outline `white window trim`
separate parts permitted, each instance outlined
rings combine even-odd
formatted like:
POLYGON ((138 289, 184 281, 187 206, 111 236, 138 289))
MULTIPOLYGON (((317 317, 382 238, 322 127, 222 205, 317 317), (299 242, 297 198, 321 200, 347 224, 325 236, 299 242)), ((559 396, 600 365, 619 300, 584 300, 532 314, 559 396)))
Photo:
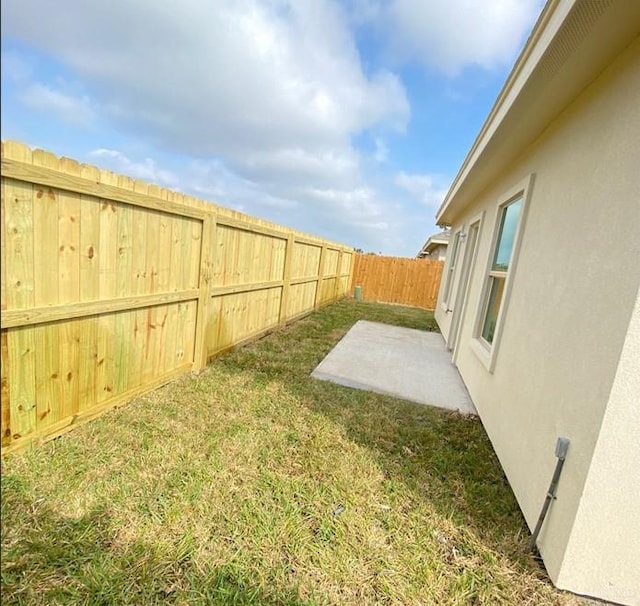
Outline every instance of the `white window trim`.
POLYGON ((477 253, 482 237, 485 214, 484 210, 473 216, 467 223, 465 243, 465 256, 470 232, 473 226, 477 224, 478 228, 475 245, 475 254, 471 257, 467 271, 468 277, 465 292, 462 292, 463 307, 460 311, 460 317, 458 321, 457 335, 453 347, 453 352, 452 361, 455 363, 458 357, 463 330, 464 323, 470 303, 469 298, 473 277, 476 271, 477 259, 477 253))
POLYGON ((441 301, 441 308, 447 313, 451 312, 453 309, 449 304, 452 298, 457 270, 459 265, 460 249, 463 243, 462 240, 464 225, 461 225, 452 236, 451 242, 452 244, 451 255, 445 268, 446 274, 446 280, 443 292, 443 297, 441 301), (456 247, 456 238, 459 240, 456 247), (455 263, 452 269, 451 263, 455 263))
POLYGON ((513 280, 517 267, 522 238, 526 224, 528 206, 533 187, 534 175, 531 174, 500 196, 494 223, 494 228, 483 277, 483 284, 476 315, 471 343, 471 349, 489 372, 493 374, 501 340, 502 330, 508 308, 513 280), (501 304, 494 333, 492 345, 488 345, 481 335, 488 299, 488 292, 491 282, 489 278, 499 234, 502 209, 522 195, 522 205, 510 261, 501 304))

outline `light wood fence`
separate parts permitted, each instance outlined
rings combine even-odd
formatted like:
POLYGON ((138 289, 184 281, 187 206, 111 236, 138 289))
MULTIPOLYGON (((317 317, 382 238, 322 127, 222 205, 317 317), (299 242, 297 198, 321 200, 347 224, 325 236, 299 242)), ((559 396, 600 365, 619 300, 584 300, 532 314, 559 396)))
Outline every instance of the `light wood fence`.
POLYGON ((209 358, 349 294, 353 252, 350 248, 322 240, 179 194, 15 143, 2 144, 2 452, 11 452, 38 440, 55 437, 83 422, 185 373, 204 368, 209 358))
POLYGON ((355 254, 353 281, 353 287, 360 286, 363 300, 367 301, 400 304, 425 308, 431 310, 435 308, 444 263, 439 261, 355 254))

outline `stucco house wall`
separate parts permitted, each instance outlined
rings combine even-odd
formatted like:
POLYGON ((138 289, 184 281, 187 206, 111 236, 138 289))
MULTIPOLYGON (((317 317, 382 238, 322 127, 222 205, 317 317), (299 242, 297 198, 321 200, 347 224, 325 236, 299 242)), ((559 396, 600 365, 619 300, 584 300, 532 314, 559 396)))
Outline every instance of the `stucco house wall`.
MULTIPOLYGON (((449 343, 457 365, 530 527, 535 525, 555 464, 554 449, 557 436, 567 436, 571 443, 558 491, 537 542, 550 577, 559 587, 624 603, 640 603, 638 507, 640 490, 637 386, 627 377, 638 350, 637 301, 640 278, 640 183, 638 179, 640 126, 640 43, 637 38, 512 162, 455 219, 451 230, 466 229, 472 217, 483 216, 456 342, 449 343), (532 176, 520 244, 493 372, 487 369, 472 347, 500 201, 508 190, 532 176)), ((453 313, 439 301, 435 315, 446 340, 449 336, 453 313)))
POLYGON ((640 516, 638 512, 640 501, 640 486, 638 465, 640 461, 640 418, 638 412, 640 388, 640 295, 639 291, 594 453, 585 487, 565 556, 567 564, 577 560, 583 563, 578 567, 569 565, 563 566, 557 584, 562 587, 580 586, 586 595, 598 595, 602 581, 602 571, 606 571, 608 581, 616 601, 629 604, 640 603, 640 581, 637 573, 640 569, 640 550, 637 546, 640 535, 640 516), (610 529, 611 520, 619 520, 622 528, 610 529), (633 541, 636 546, 635 550, 628 550, 633 541))
POLYGON ((440 244, 435 247, 427 254, 422 257, 427 259, 439 261, 443 261, 446 259, 447 251, 447 244, 440 244))
POLYGON ((443 261, 446 259, 449 239, 449 234, 448 229, 444 231, 430 236, 417 254, 417 258, 423 258, 432 260, 443 261))

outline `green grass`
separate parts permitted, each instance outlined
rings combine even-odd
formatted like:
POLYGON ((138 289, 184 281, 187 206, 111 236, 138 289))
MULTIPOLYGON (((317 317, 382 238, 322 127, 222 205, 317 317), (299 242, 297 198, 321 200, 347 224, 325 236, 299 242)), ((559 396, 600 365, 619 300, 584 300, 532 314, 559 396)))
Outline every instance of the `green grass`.
POLYGON ((188 376, 41 447, 4 459, 2 474, 2 604, 405 604, 572 604, 577 599, 555 590, 527 550, 528 532, 481 424, 475 419, 310 379, 309 374, 357 319, 366 319, 435 331, 432 315, 422 310, 343 301, 216 361, 200 376, 188 376))

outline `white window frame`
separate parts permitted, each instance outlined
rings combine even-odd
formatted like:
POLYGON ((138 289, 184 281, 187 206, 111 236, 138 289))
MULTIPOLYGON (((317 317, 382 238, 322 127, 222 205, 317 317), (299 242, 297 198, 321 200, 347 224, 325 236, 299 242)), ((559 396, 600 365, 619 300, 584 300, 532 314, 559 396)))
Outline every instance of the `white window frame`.
MULTIPOLYGON (((473 256, 469 258, 469 264, 467 270, 467 282, 463 290, 458 293, 462 296, 462 307, 459 311, 460 315, 458 322, 457 333, 453 347, 452 362, 456 362, 459 352, 464 324, 467 317, 470 304, 469 297, 472 285, 472 281, 476 270, 477 260, 477 254, 480 246, 483 230, 485 215, 484 210, 473 216, 467 223, 465 243, 465 259, 467 255, 467 248, 469 245, 469 237, 472 229, 476 224, 478 229, 476 237, 475 248, 475 252, 472 250, 473 256)), ((463 272, 464 270, 464 258, 463 260, 463 272)))
POLYGON ((490 373, 494 371, 500 344, 504 322, 507 314, 514 276, 517 269, 517 265, 522 238, 525 227, 529 202, 531 196, 534 177, 533 173, 500 196, 494 223, 494 230, 483 276, 483 286, 478 305, 471 344, 472 350, 490 373), (522 198, 521 208, 509 265, 506 275, 504 290, 491 345, 482 337, 482 333, 489 300, 492 273, 496 273, 492 268, 499 238, 503 211, 511 203, 522 198))
POLYGON ((447 312, 451 311, 449 306, 454 289, 455 275, 456 269, 458 265, 457 259, 459 258, 460 249, 462 244, 462 240, 463 226, 461 226, 453 235, 452 241, 451 256, 446 271, 447 271, 446 280, 441 303, 442 308, 447 312))

